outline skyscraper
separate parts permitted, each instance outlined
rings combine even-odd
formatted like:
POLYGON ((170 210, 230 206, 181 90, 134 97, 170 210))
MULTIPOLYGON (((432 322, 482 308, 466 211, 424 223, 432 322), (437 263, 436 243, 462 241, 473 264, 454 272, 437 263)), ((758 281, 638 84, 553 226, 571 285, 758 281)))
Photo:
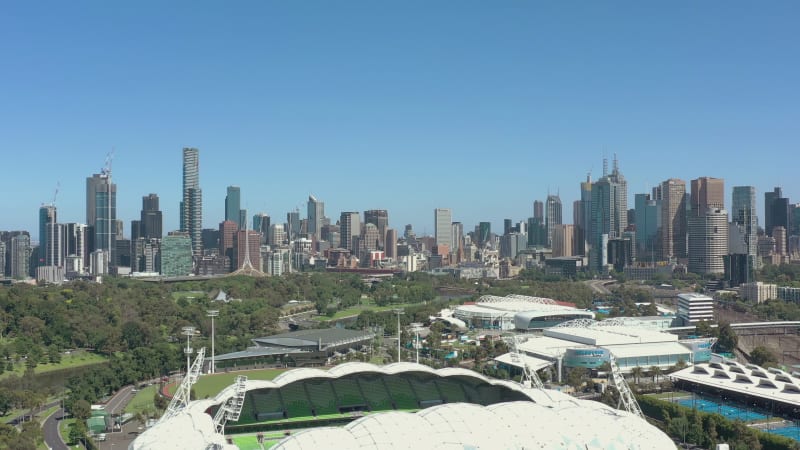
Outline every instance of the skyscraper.
POLYGON ((546 201, 546 215, 545 220, 548 236, 548 246, 552 248, 553 242, 553 234, 556 227, 562 224, 562 204, 559 195, 548 195, 546 201))
POLYGON ((287 228, 284 230, 286 234, 287 239, 291 241, 297 238, 300 233, 301 229, 301 224, 300 220, 299 211, 295 210, 287 213, 287 228))
MULTIPOLYGON (((751 266, 751 270, 755 270, 758 260, 757 256, 758 242, 758 225, 756 205, 756 195, 754 186, 735 186, 733 189, 731 218, 734 225, 736 225, 741 232, 736 235, 741 235, 745 252, 748 256, 748 262, 751 266)), ((733 229, 729 235, 734 236, 733 229)))
POLYGON ((398 255, 397 254, 397 241, 398 237, 397 234, 397 230, 393 229, 387 229, 386 235, 386 239, 385 252, 388 258, 396 259, 398 255))
POLYGON ((358 253, 358 249, 354 247, 354 237, 360 236, 360 231, 361 227, 360 220, 360 216, 359 212, 342 212, 340 216, 340 235, 341 247, 349 250, 354 254, 358 253))
POLYGON ((228 264, 227 269, 231 271, 236 264, 234 250, 235 242, 235 238, 238 228, 235 222, 226 220, 219 224, 219 252, 220 256, 227 258, 227 262, 228 264))
POLYGON ((377 227, 379 234, 379 248, 385 249, 386 230, 388 229, 388 211, 384 209, 374 209, 364 211, 364 217, 365 223, 371 223, 377 227))
POLYGON ((102 250, 108 252, 108 261, 113 262, 116 251, 117 226, 116 207, 116 185, 111 180, 110 172, 93 175, 87 179, 87 199, 91 197, 94 204, 93 208, 87 208, 87 212, 91 211, 94 215, 86 220, 93 229, 93 243, 92 250, 102 250), (88 191, 93 188, 93 192, 88 191))
POLYGON ((688 221, 688 271, 699 274, 723 274, 725 270, 724 258, 728 253, 728 212, 723 209, 709 209, 703 214, 691 214, 688 221))
POLYGON ((447 245, 449 249, 452 244, 452 211, 448 208, 437 208, 434 210, 435 232, 435 241, 436 245, 447 245))
POLYGON ((691 207, 692 215, 696 216, 705 214, 708 209, 724 209, 724 179, 705 177, 691 180, 691 207))
POLYGON ((185 232, 171 232, 161 240, 161 274, 167 277, 188 276, 192 271, 192 253, 191 240, 189 234, 185 232))
POLYGON ((243 225, 240 221, 241 197, 240 188, 237 186, 228 186, 225 201, 225 221, 231 221, 237 224, 237 229, 242 229, 243 225))
POLYGON ((536 218, 542 219, 544 223, 544 203, 538 200, 535 200, 533 204, 533 217, 536 218))
POLYGON ((271 220, 270 216, 265 213, 258 213, 253 216, 253 230, 261 234, 261 244, 264 245, 268 244, 269 231, 271 224, 271 220))
POLYGON ((684 181, 679 179, 669 179, 661 183, 660 193, 662 197, 661 230, 662 239, 661 246, 661 257, 665 260, 676 258, 686 258, 687 235, 686 204, 686 186, 684 181))
POLYGON ((30 270, 30 261, 31 247, 30 236, 24 232, 25 234, 20 233, 11 237, 10 242, 9 260, 10 270, 10 277, 17 279, 28 278, 30 270))
POLYGON ((183 190, 182 201, 180 205, 181 216, 180 217, 180 231, 188 232, 192 243, 193 255, 202 255, 202 190, 199 183, 199 150, 195 148, 183 148, 183 190))
POLYGON ((614 158, 612 173, 608 175, 606 159, 603 165, 603 176, 593 183, 591 190, 591 213, 590 268, 597 271, 605 271, 608 263, 607 251, 607 243, 609 238, 620 238, 627 227, 627 183, 620 171, 616 157, 614 158))
MULTIPOLYGON (((782 227, 785 233, 791 230, 790 217, 790 204, 788 198, 783 197, 782 190, 780 187, 775 187, 773 191, 765 193, 765 231, 768 236, 773 236, 775 227, 782 227)), ((779 254, 786 254, 786 249, 785 244, 782 249, 778 249, 779 254)))
POLYGON ((649 194, 635 194, 635 208, 637 220, 635 235, 637 259, 640 261, 650 262, 654 262, 659 244, 657 241, 658 231, 661 224, 661 200, 657 200, 651 199, 649 194))
MULTIPOLYGON (((54 204, 42 205, 39 210, 39 245, 37 266, 50 266, 57 256, 53 254, 58 243, 51 243, 53 238, 48 230, 48 225, 57 224, 57 210, 54 204)), ((49 231, 56 232, 54 227, 50 227, 49 231)))
POLYGON ((152 193, 142 197, 142 209, 140 215, 140 225, 139 236, 133 236, 133 230, 131 230, 131 238, 134 242, 136 237, 144 237, 148 239, 160 239, 163 235, 162 227, 163 223, 162 213, 159 208, 159 198, 157 194, 152 193))
POLYGON ((320 201, 313 195, 309 195, 307 206, 307 232, 309 235, 313 235, 319 238, 320 236, 321 229, 324 216, 324 202, 320 201))

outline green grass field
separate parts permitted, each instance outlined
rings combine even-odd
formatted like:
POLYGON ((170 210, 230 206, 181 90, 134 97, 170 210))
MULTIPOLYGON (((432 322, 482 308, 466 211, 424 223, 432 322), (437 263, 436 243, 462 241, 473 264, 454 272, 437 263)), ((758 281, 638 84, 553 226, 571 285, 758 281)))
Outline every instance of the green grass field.
MULTIPOLYGON (((223 389, 233 384, 237 376, 242 375, 247 376, 249 380, 271 380, 286 371, 283 369, 257 369, 259 370, 241 371, 226 373, 219 373, 212 375, 202 375, 193 387, 197 399, 202 399, 215 396, 223 389)), ((172 384, 169 388, 170 395, 174 393, 176 386, 172 384)))
MULTIPOLYGON (((106 362, 107 358, 104 356, 83 351, 75 351, 68 355, 61 354, 61 362, 55 364, 45 363, 41 363, 34 368, 34 373, 37 374, 78 367, 102 363, 106 362)), ((14 365, 14 371, 6 371, 0 375, 0 380, 8 377, 12 374, 19 376, 23 376, 25 371, 25 367, 24 363, 19 363, 14 365)))
POLYGON ((154 409, 154 396, 159 386, 154 385, 152 386, 148 386, 140 391, 133 397, 124 410, 125 413, 129 413, 136 414, 136 413, 154 409))

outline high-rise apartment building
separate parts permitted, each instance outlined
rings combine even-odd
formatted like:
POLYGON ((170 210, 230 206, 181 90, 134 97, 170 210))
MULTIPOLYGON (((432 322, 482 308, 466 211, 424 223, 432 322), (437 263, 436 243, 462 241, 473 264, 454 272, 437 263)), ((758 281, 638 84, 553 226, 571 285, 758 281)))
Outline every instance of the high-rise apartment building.
POLYGON ((225 204, 225 221, 231 221, 237 224, 237 229, 242 229, 244 225, 240 220, 241 202, 241 196, 240 187, 236 186, 228 186, 226 191, 225 204))
POLYGON ((300 218, 299 211, 295 210, 287 213, 287 221, 285 230, 288 240, 291 241, 295 239, 300 235, 301 231, 301 223, 300 218))
POLYGON ((705 214, 699 215, 691 214, 688 221, 688 271, 702 275, 709 274, 725 274, 725 258, 728 253, 728 212, 724 209, 708 209, 705 214))
POLYGON ((274 247, 278 247, 283 245, 288 239, 287 234, 285 230, 284 224, 272 224, 270 227, 270 233, 268 242, 270 246, 274 247))
POLYGON ((488 245, 493 244, 489 241, 491 241, 491 222, 479 222, 477 229, 477 243, 480 248, 484 248, 488 245))
POLYGON ((552 248, 553 242, 553 233, 556 228, 563 223, 562 220, 562 204, 559 195, 548 195, 546 201, 545 222, 548 235, 548 246, 552 248))
POLYGON ((455 256, 455 262, 459 263, 463 260, 464 256, 464 230, 462 222, 452 222, 451 227, 451 235, 452 239, 450 247, 451 251, 455 256))
POLYGON ((151 193, 142 197, 142 209, 140 213, 140 228, 138 236, 134 236, 133 230, 131 230, 131 237, 132 241, 139 237, 144 237, 147 239, 161 239, 163 235, 163 218, 159 206, 159 197, 156 193, 151 193))
POLYGON ((9 262, 10 269, 9 274, 11 278, 20 279, 27 278, 30 274, 30 265, 31 245, 30 236, 25 232, 10 237, 9 262))
POLYGON ((552 245, 551 245, 553 257, 572 256, 574 255, 575 234, 575 228, 574 224, 560 224, 555 226, 553 230, 552 245))
POLYGON ((574 214, 576 228, 576 237, 578 244, 575 250, 576 254, 583 255, 588 255, 591 247, 591 241, 592 231, 591 227, 592 223, 592 184, 590 175, 587 175, 586 181, 580 183, 580 192, 581 196, 578 207, 578 212, 574 214))
POLYGON ((57 224, 57 210, 55 205, 50 204, 48 205, 42 205, 39 210, 39 245, 37 266, 53 266, 58 256, 55 250, 60 246, 60 242, 52 242, 54 237, 49 234, 52 232, 57 232, 57 227, 50 227, 48 232, 48 226, 57 224))
POLYGON ((590 245, 592 250, 590 254, 590 269, 602 272, 606 270, 608 262, 607 253, 607 243, 609 238, 620 238, 627 227, 627 182, 619 170, 618 163, 615 157, 612 171, 609 175, 607 168, 607 161, 604 160, 603 176, 591 185, 591 234, 590 245))
POLYGON ((379 235, 379 248, 385 249, 386 232, 388 228, 388 211, 383 209, 375 209, 371 210, 364 211, 364 217, 365 223, 371 223, 377 227, 379 235))
POLYGON ((188 232, 169 232, 167 236, 163 237, 160 248, 161 256, 161 275, 168 277, 187 276, 192 272, 192 254, 191 239, 188 232))
POLYGON ((435 233, 435 245, 446 245, 449 247, 452 243, 452 211, 448 208, 436 208, 434 211, 435 233))
POLYGON ((691 180, 691 214, 695 216, 704 214, 710 209, 724 209, 724 179, 705 177, 691 180))
POLYGON ((191 239, 193 254, 198 256, 202 254, 203 249, 202 244, 202 190, 199 183, 199 150, 195 148, 183 148, 183 193, 180 205, 181 216, 180 217, 180 231, 188 232, 191 239))
POLYGON ((353 254, 357 254, 358 248, 354 246, 354 239, 360 236, 361 225, 359 212, 342 212, 340 216, 340 247, 350 250, 353 254))
POLYGON ((316 237, 319 238, 321 233, 321 229, 324 217, 324 202, 320 201, 313 195, 309 195, 307 206, 307 233, 316 237))
POLYGON ((686 185, 684 181, 679 179, 669 179, 661 183, 661 233, 662 237, 661 244, 661 259, 668 260, 676 258, 687 258, 686 248, 687 244, 686 185))

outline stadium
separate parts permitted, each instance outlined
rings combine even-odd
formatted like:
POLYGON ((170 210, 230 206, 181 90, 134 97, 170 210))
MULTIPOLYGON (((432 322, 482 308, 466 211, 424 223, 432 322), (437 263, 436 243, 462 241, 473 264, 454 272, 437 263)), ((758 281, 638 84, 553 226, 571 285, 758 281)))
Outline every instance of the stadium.
POLYGON ((469 370, 458 368, 433 369, 415 363, 398 363, 382 366, 363 363, 346 363, 327 370, 304 368, 287 371, 271 381, 241 380, 212 398, 187 402, 183 407, 166 413, 158 423, 140 435, 130 446, 130 450, 154 448, 240 449, 229 436, 244 433, 296 430, 270 448, 283 450, 360 448, 405 449, 440 448, 448 449, 523 448, 601 449, 674 448, 671 440, 658 429, 631 413, 615 410, 600 403, 576 399, 555 391, 528 388, 514 382, 490 379, 469 370), (220 412, 238 403, 234 420, 220 421, 220 412))
POLYGON ((477 302, 464 304, 455 308, 454 317, 475 328, 506 330, 539 330, 557 325, 564 322, 577 319, 594 319, 594 312, 578 309, 573 304, 540 297, 535 297, 513 294, 505 297, 486 295, 480 297, 477 302))

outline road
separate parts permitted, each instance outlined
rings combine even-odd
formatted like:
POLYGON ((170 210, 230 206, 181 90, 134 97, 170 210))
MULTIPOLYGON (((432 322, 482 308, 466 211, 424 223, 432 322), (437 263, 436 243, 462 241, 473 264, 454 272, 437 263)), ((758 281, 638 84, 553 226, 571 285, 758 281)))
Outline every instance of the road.
POLYGON ((59 433, 59 423, 64 414, 64 409, 59 409, 49 416, 45 421, 43 425, 43 430, 45 443, 51 450, 68 450, 69 448, 62 440, 59 433))
POLYGON ((606 287, 605 283, 614 283, 610 280, 588 280, 584 282, 590 287, 590 289, 594 292, 598 294, 605 295, 611 294, 611 291, 606 287))

